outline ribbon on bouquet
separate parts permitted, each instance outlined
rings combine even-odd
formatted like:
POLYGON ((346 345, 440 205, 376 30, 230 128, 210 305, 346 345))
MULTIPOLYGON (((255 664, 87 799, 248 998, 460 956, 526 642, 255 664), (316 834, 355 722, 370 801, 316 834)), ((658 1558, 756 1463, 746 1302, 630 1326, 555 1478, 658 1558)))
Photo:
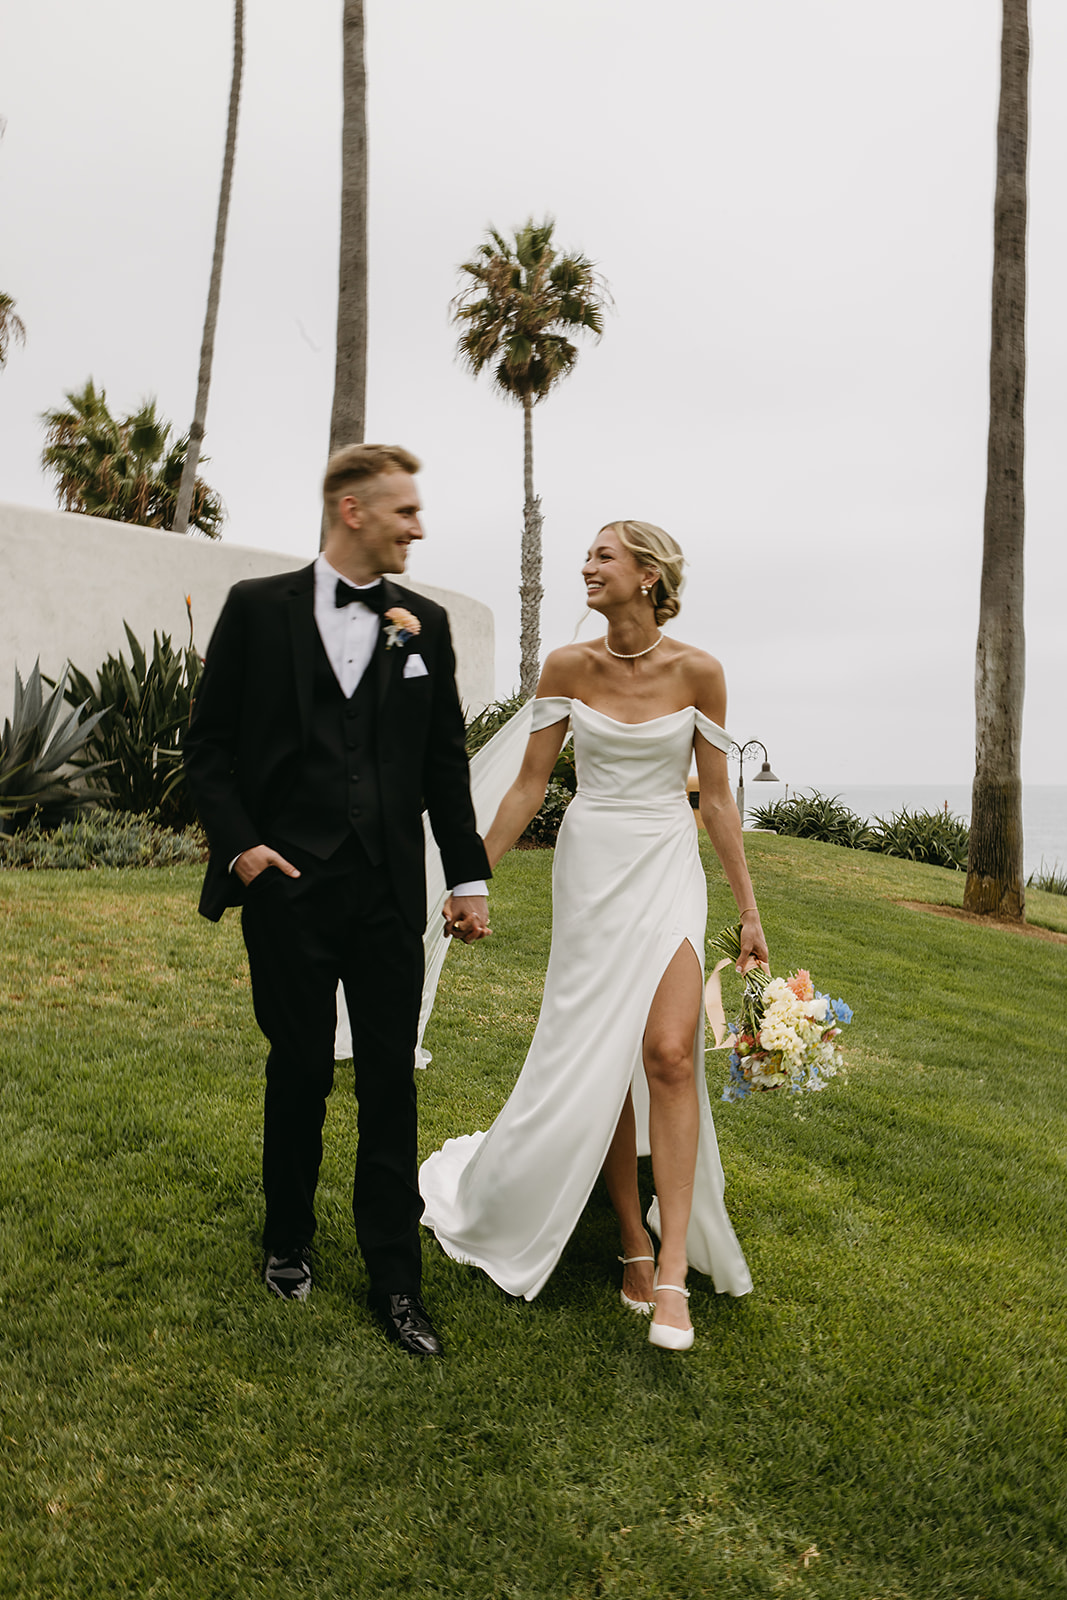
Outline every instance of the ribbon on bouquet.
POLYGON ((731 1048, 733 1035, 728 1033, 721 991, 720 971, 731 964, 731 959, 727 957, 719 961, 712 970, 706 985, 704 995, 705 1014, 714 1037, 716 1049, 731 1048))

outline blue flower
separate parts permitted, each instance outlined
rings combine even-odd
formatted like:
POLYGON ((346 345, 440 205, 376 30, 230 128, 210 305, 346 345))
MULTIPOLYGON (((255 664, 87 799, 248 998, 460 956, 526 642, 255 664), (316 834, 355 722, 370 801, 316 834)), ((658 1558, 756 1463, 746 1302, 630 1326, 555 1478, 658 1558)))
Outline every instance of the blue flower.
POLYGON ((742 1079, 738 1082, 728 1082, 723 1091, 722 1100, 728 1102, 736 1102, 750 1096, 752 1091, 742 1079))
POLYGON ((725 1086, 721 1097, 723 1101, 734 1102, 747 1098, 752 1092, 750 1087, 739 1068, 739 1058, 735 1052, 731 1052, 729 1058, 729 1078, 725 1086))
POLYGON ((839 998, 830 1002, 831 1008, 836 1019, 839 1024, 846 1025, 853 1020, 854 1012, 843 999, 839 998))

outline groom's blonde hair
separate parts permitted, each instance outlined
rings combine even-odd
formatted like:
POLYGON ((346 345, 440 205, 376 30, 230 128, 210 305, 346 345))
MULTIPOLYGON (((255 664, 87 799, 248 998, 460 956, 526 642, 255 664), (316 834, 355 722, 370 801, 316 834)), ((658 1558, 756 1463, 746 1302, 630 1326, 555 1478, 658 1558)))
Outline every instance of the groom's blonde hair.
POLYGON ((657 568, 660 576, 650 590, 656 625, 661 626, 680 612, 680 594, 684 584, 683 571, 686 560, 677 541, 660 527, 643 521, 627 520, 613 522, 607 525, 618 537, 621 543, 635 558, 641 566, 657 568))
POLYGON ((400 446, 373 444, 352 444, 342 448, 332 454, 327 464, 323 485, 324 508, 329 522, 335 518, 339 500, 347 494, 354 494, 359 497, 360 486, 366 487, 367 482, 383 473, 400 472, 415 474, 421 469, 421 462, 414 454, 400 446))

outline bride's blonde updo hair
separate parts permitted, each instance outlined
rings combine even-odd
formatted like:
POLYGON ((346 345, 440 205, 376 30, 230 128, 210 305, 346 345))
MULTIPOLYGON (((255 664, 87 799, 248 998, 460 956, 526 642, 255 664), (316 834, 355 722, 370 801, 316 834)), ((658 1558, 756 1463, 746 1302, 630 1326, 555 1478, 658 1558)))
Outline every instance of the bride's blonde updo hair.
POLYGON ((656 625, 661 626, 680 612, 680 594, 684 585, 683 573, 685 558, 678 543, 660 527, 646 522, 629 520, 610 523, 606 526, 616 533, 621 543, 643 567, 655 567, 661 575, 649 592, 656 625))

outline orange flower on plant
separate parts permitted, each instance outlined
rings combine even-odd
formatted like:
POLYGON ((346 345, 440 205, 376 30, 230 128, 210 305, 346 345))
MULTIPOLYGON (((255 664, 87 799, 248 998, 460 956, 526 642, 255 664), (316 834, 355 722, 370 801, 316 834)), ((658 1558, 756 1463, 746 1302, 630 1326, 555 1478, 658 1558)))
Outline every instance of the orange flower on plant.
POLYGON ((798 1000, 804 1002, 814 999, 815 993, 812 981, 809 972, 804 969, 800 969, 787 980, 787 985, 798 1000))

